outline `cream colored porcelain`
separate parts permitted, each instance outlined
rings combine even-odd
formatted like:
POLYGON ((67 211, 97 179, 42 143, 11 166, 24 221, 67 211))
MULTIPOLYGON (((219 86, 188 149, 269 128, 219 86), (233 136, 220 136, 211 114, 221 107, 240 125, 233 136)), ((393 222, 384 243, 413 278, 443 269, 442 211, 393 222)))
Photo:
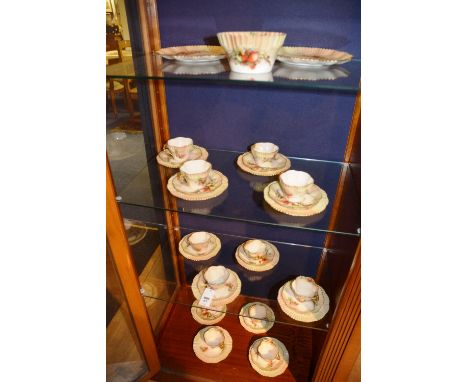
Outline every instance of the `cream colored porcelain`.
POLYGON ((275 377, 282 374, 287 369, 289 362, 289 354, 286 348, 282 342, 272 337, 264 337, 256 340, 251 346, 249 350, 249 360, 253 368, 261 375, 267 377, 275 377))
POLYGON ((254 158, 256 163, 261 167, 265 162, 269 162, 273 160, 277 154, 279 150, 278 146, 272 143, 268 142, 259 142, 254 144, 251 148, 251 152, 254 158))
POLYGON ((300 302, 313 300, 317 294, 319 287, 312 278, 303 276, 299 276, 294 280, 293 280, 291 284, 291 288, 296 296, 300 302))
POLYGON ((325 316, 329 309, 329 298, 323 288, 316 284, 312 278, 301 276, 294 280, 286 282, 278 291, 278 302, 283 312, 295 320, 303 322, 312 322, 320 320, 325 316), (295 285, 295 289, 293 289, 293 282, 295 285), (298 288, 300 292, 296 292, 298 288))
POLYGON ((285 46, 278 50, 278 60, 291 65, 314 67, 327 66, 345 63, 351 60, 353 56, 346 52, 339 51, 328 49, 309 47, 287 47, 285 46))
POLYGON ((208 346, 213 347, 217 347, 223 344, 224 342, 224 335, 222 331, 216 327, 213 327, 205 331, 203 336, 205 341, 208 346))
POLYGON ((266 73, 270 72, 276 59, 277 53, 279 49, 283 44, 286 37, 286 33, 278 32, 254 31, 256 32, 223 32, 217 34, 219 42, 225 50, 229 58, 229 63, 232 71, 239 73, 266 73))
POLYGON ((221 266, 212 266, 208 268, 207 269, 204 273, 204 277, 207 282, 211 288, 215 289, 221 287, 227 280, 229 276, 229 272, 228 271, 225 267, 220 265, 221 266))
POLYGON ((223 48, 219 46, 201 45, 194 45, 190 46, 182 46, 170 47, 159 49, 156 53, 161 56, 167 59, 180 61, 188 64, 193 63, 199 63, 212 62, 217 61, 225 57, 225 52, 223 48))
POLYGON ((229 355, 232 350, 233 344, 232 338, 226 330, 219 326, 208 326, 200 330, 194 338, 193 343, 193 349, 196 356, 202 361, 206 363, 217 363, 225 359, 229 355))
POLYGON ((160 165, 171 168, 180 168, 185 161, 191 160, 195 160, 200 159, 207 160, 209 154, 204 148, 196 145, 192 145, 192 147, 188 153, 184 158, 180 158, 173 154, 166 145, 164 149, 158 153, 157 157, 157 161, 160 165))
POLYGON ((262 256, 265 255, 266 251, 267 251, 267 247, 266 243, 261 240, 255 239, 253 240, 248 240, 248 241, 244 243, 244 248, 248 253, 249 256, 253 258, 257 258, 262 256))
POLYGON ((265 360, 272 360, 278 357, 279 349, 279 348, 274 341, 273 341, 269 338, 264 338, 260 343, 258 347, 258 352, 261 357, 265 360))
POLYGON ((208 180, 212 167, 210 163, 204 160, 198 159, 200 160, 193 160, 187 161, 180 167, 180 171, 189 187, 196 189, 203 188, 206 184, 208 180))
POLYGON ((250 317, 252 318, 259 319, 263 319, 267 318, 267 310, 265 306, 263 305, 255 304, 250 306, 248 312, 250 317))
POLYGON ((193 233, 188 237, 188 241, 191 247, 198 251, 204 251, 208 248, 210 241, 211 236, 208 232, 200 231, 199 232, 195 232, 193 233))
POLYGON ((316 305, 312 298, 308 298, 298 295, 292 288, 292 282, 286 285, 282 290, 283 299, 289 302, 291 306, 294 310, 299 312, 304 313, 310 312, 314 310, 316 305))
POLYGON ((187 158, 189 154, 193 147, 193 141, 191 138, 181 137, 177 137, 168 140, 167 145, 169 150, 175 159, 179 159, 182 160, 187 158))
POLYGON ((303 198, 307 192, 311 190, 314 183, 313 179, 308 173, 301 171, 292 170, 288 170, 279 176, 279 183, 281 188, 291 202, 300 202, 303 198))

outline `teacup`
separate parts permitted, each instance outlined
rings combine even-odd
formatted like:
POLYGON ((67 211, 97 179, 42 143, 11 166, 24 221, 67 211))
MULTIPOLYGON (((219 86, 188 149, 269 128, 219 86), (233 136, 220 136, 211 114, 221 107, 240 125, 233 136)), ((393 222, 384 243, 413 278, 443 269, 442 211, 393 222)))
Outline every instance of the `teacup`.
POLYGON ((312 278, 303 276, 299 276, 294 280, 293 280, 291 284, 291 288, 297 299, 302 302, 307 301, 311 301, 315 299, 318 291, 318 286, 312 278))
POLYGON ((209 346, 214 348, 215 347, 221 346, 224 342, 225 339, 224 334, 218 327, 212 327, 205 331, 203 336, 204 338, 205 343, 209 346))
POLYGON ((216 289, 223 285, 226 282, 229 277, 229 273, 227 269, 223 266, 219 265, 221 266, 209 266, 204 273, 204 277, 207 282, 211 288, 216 289))
POLYGON ((266 162, 271 161, 279 151, 279 147, 273 143, 267 142, 258 142, 251 146, 251 152, 253 156, 256 163, 260 166, 266 162))
POLYGON ((172 155, 176 159, 183 159, 187 158, 193 146, 193 141, 191 138, 179 137, 168 139, 167 146, 172 155))
POLYGON ((267 246, 263 241, 255 239, 253 240, 249 240, 245 242, 243 246, 245 251, 247 252, 247 255, 253 258, 258 258, 266 254, 267 246))
POLYGON ((308 191, 312 190, 314 184, 314 180, 308 173, 301 171, 292 170, 288 170, 279 176, 279 183, 282 190, 286 195, 289 201, 294 202, 301 202, 308 191))
POLYGON ((201 231, 199 232, 195 232, 191 234, 188 238, 188 241, 191 247, 198 251, 203 251, 207 249, 209 244, 210 238, 210 236, 208 232, 201 231))
POLYGON ((254 304, 249 307, 248 313, 251 318, 258 319, 262 320, 267 318, 267 310, 264 305, 254 304))
POLYGON ((260 343, 257 349, 259 356, 265 360, 270 361, 276 358, 278 358, 279 354, 279 349, 276 343, 270 338, 266 337, 260 343))
POLYGON ((204 160, 199 159, 197 160, 193 160, 187 161, 180 167, 180 171, 189 187, 196 189, 203 188, 206 184, 209 178, 210 173, 212 168, 211 163, 204 160))

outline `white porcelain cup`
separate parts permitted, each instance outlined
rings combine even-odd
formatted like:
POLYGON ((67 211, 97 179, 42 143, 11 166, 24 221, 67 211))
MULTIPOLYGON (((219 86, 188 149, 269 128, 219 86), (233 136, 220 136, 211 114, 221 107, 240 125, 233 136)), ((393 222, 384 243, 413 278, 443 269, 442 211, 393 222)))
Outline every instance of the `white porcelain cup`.
POLYGON ((298 276, 291 284, 291 288, 296 296, 301 301, 311 301, 316 295, 318 291, 318 286, 312 278, 303 276, 298 276))
POLYGON ((209 244, 210 238, 210 236, 208 232, 200 231, 199 232, 195 232, 191 234, 188 238, 188 241, 191 247, 198 251, 203 251, 207 249, 209 244))
POLYGON ((249 256, 253 258, 257 258, 263 256, 266 252, 267 248, 266 243, 260 240, 255 239, 253 240, 248 240, 248 241, 244 243, 244 248, 249 256))
POLYGON ((225 338, 223 332, 217 327, 211 327, 211 328, 204 332, 204 339, 208 346, 213 347, 217 347, 224 343, 225 338))
POLYGON ((278 355, 279 351, 279 349, 275 342, 270 338, 264 338, 260 343, 258 347, 258 352, 261 357, 266 360, 271 360, 275 359, 278 355))
POLYGON ((265 319, 267 316, 267 309, 262 305, 254 304, 249 307, 249 311, 248 312, 250 317, 256 319, 265 319))
POLYGON ((301 171, 292 170, 288 170, 279 176, 279 183, 282 190, 286 195, 289 200, 293 202, 301 202, 304 196, 307 192, 312 190, 314 184, 314 180, 308 173, 301 171))
POLYGON ((223 285, 226 282, 229 277, 229 273, 227 269, 223 266, 219 265, 221 266, 209 266, 204 273, 204 277, 207 282, 211 288, 216 289, 223 285))
POLYGON ((260 166, 264 163, 272 160, 279 151, 279 147, 273 143, 267 142, 258 142, 251 146, 251 152, 253 156, 256 163, 260 166))
POLYGON ((181 137, 177 137, 168 140, 167 145, 169 150, 175 159, 186 159, 188 156, 193 146, 193 141, 191 138, 181 137))
POLYGON ((200 160, 193 160, 187 161, 180 167, 180 171, 183 175, 188 185, 193 188, 203 188, 206 184, 208 180, 212 167, 210 163, 204 160, 198 159, 200 160))

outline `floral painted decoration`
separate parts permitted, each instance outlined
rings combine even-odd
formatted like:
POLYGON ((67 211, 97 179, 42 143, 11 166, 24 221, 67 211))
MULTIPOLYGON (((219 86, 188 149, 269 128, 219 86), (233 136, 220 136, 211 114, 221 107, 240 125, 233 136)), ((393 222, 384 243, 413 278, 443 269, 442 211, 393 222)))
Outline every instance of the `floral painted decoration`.
POLYGON ((239 63, 244 65, 248 65, 252 69, 254 69, 258 63, 262 60, 267 60, 270 64, 270 59, 268 55, 262 54, 257 51, 253 49, 240 49, 232 52, 231 56, 239 63))

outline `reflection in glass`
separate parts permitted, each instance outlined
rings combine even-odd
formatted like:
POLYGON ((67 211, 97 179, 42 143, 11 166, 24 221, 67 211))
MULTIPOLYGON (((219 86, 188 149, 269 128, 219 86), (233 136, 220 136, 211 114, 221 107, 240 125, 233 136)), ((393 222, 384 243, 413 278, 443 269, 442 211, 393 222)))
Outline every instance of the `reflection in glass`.
POLYGON ((212 74, 216 74, 224 72, 228 70, 227 62, 222 61, 216 61, 218 62, 200 63, 186 64, 175 62, 165 62, 163 66, 163 72, 166 73, 180 75, 195 75, 212 74))
POLYGON ((273 73, 274 77, 286 78, 292 80, 316 81, 325 80, 336 80, 340 78, 345 78, 349 76, 349 72, 345 69, 338 66, 326 67, 313 68, 301 67, 291 65, 283 64, 278 64, 275 68, 273 73))
POLYGON ((145 374, 148 370, 133 323, 112 258, 108 250, 106 254, 106 352, 106 380, 109 382, 133 382, 145 374))

